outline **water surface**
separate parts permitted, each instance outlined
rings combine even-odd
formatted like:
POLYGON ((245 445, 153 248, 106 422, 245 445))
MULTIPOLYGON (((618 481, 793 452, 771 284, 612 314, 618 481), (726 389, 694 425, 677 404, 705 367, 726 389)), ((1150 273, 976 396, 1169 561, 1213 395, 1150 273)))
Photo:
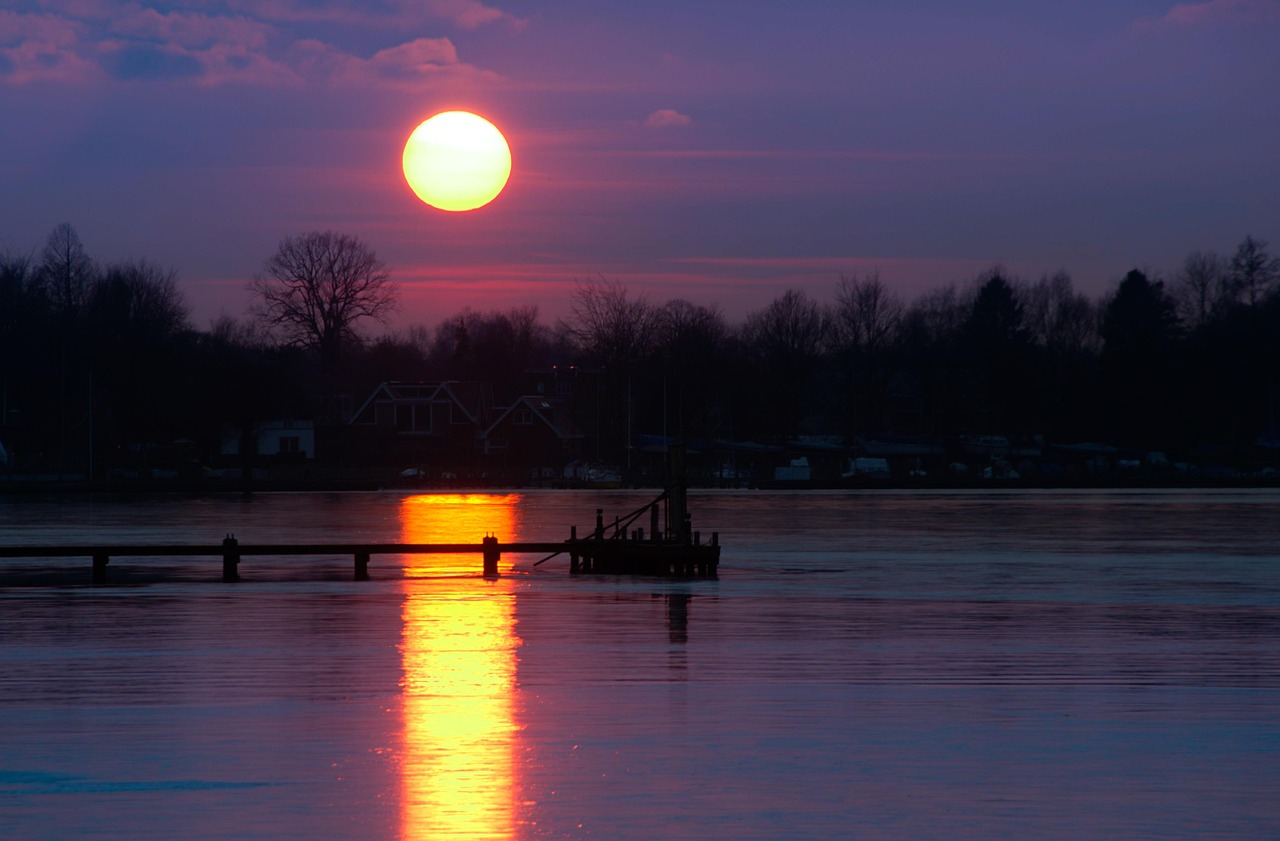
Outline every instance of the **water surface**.
MULTIPOLYGON (((505 555, 498 580, 480 577, 478 557, 374 556, 368 582, 353 582, 350 557, 245 558, 239 584, 221 584, 218 559, 113 558, 107 587, 90 587, 88 561, 0 560, 0 820, 4 838, 609 839, 1280 838, 1280 598, 1280 495, 1273 492, 695 494, 694 527, 725 545, 718 581, 568 577, 565 560, 505 555)), ((0 500, 0 539, 5 543, 216 543, 231 531, 243 542, 407 541, 556 540, 591 526, 596 506, 624 515, 645 501, 644 495, 547 492, 485 495, 281 494, 218 498, 73 497, 0 500)))

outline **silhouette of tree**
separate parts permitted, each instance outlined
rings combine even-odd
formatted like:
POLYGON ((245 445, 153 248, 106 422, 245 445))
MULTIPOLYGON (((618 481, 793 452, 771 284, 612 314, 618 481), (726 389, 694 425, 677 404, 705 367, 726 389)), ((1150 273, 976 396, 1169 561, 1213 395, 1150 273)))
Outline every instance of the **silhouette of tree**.
POLYGON ((1038 426, 1053 440, 1078 440, 1092 435, 1096 364, 1096 357, 1100 344, 1097 307, 1088 297, 1075 291, 1069 274, 1060 270, 1022 291, 1024 318, 1030 340, 1037 350, 1036 364, 1040 370, 1030 375, 1041 382, 1038 426))
POLYGON ((1139 446, 1146 442, 1153 442, 1162 447, 1168 446, 1176 435, 1180 424, 1174 379, 1178 364, 1175 354, 1179 328, 1175 305, 1165 292, 1163 282, 1149 280, 1143 272, 1135 269, 1127 274, 1106 306, 1101 327, 1103 343, 1100 363, 1107 409, 1112 420, 1111 426, 1121 443, 1139 446))
POLYGON ((643 294, 632 297, 625 285, 602 279, 598 281, 577 282, 571 295, 570 318, 563 322, 571 338, 582 352, 607 367, 629 367, 650 351, 657 317, 654 309, 643 294))
POLYGON ((1060 271, 1050 276, 1045 276, 1022 293, 1024 321, 1030 340, 1055 357, 1074 357, 1098 351, 1099 343, 1097 308, 1087 296, 1074 290, 1072 279, 1066 271, 1060 271))
POLYGON ((358 343, 362 340, 356 326, 363 318, 384 322, 398 307, 398 287, 391 282, 386 266, 369 246, 356 237, 331 231, 317 231, 283 239, 275 253, 264 264, 264 274, 255 277, 248 287, 257 299, 255 312, 264 323, 281 332, 286 341, 317 351, 323 370, 330 371, 336 368, 345 346, 358 343))
POLYGON ((179 405, 191 381, 182 372, 189 353, 182 338, 189 332, 188 309, 177 286, 175 272, 141 260, 110 265, 88 290, 82 318, 90 351, 88 366, 93 373, 92 388, 96 435, 113 444, 166 441, 182 436, 181 422, 187 418, 179 405))
POLYGON ((943 436, 957 430, 964 388, 958 356, 961 330, 968 308, 954 283, 920 295, 908 308, 902 323, 902 350, 904 361, 904 385, 907 394, 915 399, 919 421, 916 432, 943 436))
POLYGON ((832 315, 832 331, 834 348, 839 358, 847 403, 844 410, 849 435, 884 432, 888 427, 887 407, 893 364, 905 308, 900 298, 883 283, 877 271, 861 278, 856 275, 842 276, 837 286, 835 303, 832 315))
POLYGON ((1039 402, 1032 393, 1040 385, 1031 374, 1029 354, 1030 344, 1022 319, 1022 307, 1011 282, 1005 278, 1001 269, 995 268, 979 278, 980 285, 961 330, 961 352, 969 367, 968 414, 974 431, 989 429, 1026 432, 1027 409, 1039 402))
POLYGON ((827 338, 828 323, 819 304, 802 291, 791 288, 762 309, 748 314, 743 329, 743 341, 759 367, 758 387, 768 433, 785 439, 797 435, 810 405, 808 391, 815 374, 815 368, 827 338))
POLYGON ((73 317, 80 312, 98 272, 96 264, 86 252, 74 228, 68 223, 60 223, 50 234, 42 251, 39 276, 56 311, 65 317, 73 317))
POLYGON ((190 328, 188 318, 189 310, 177 285, 177 271, 163 269, 143 259, 110 265, 90 289, 86 304, 90 315, 103 328, 113 331, 110 340, 139 339, 158 343, 190 328))
POLYGON ((1249 306, 1255 306, 1271 292, 1280 278, 1280 258, 1272 257, 1267 250, 1268 242, 1256 239, 1250 235, 1245 237, 1238 247, 1230 262, 1230 276, 1233 286, 1245 299, 1249 306))
POLYGON ((647 393, 664 395, 662 401, 650 401, 646 418, 652 429, 665 429, 676 434, 712 436, 722 424, 728 424, 729 412, 725 365, 730 331, 719 308, 696 305, 683 299, 672 299, 656 310, 655 358, 654 377, 661 377, 661 382, 651 382, 647 393))
POLYGON ((21 449, 38 450, 41 446, 40 431, 54 427, 54 421, 45 408, 53 403, 50 392, 58 356, 53 347, 57 339, 53 328, 49 303, 35 266, 29 257, 0 252, 0 409, 0 429, 12 425, 21 429, 22 440, 17 441, 8 434, 3 435, 16 465, 21 449))
POLYGON ((467 309, 444 320, 438 325, 429 346, 430 367, 440 378, 484 381, 493 384, 496 393, 505 397, 515 397, 523 381, 524 371, 532 366, 550 364, 548 349, 550 345, 549 331, 538 323, 538 308, 532 305, 484 313, 467 309))
POLYGON ((0 254, 0 349, 6 362, 19 359, 19 349, 24 346, 17 340, 34 329, 43 331, 48 311, 48 300, 36 270, 29 258, 7 253, 0 254))
POLYGON ((1231 288, 1231 281, 1225 261, 1215 252, 1194 251, 1185 258, 1182 269, 1177 279, 1176 296, 1183 322, 1193 329, 1203 328, 1216 314, 1221 313, 1234 299, 1235 295, 1231 288))
POLYGON ((603 390, 597 400, 597 439, 600 455, 621 462, 635 401, 633 376, 639 363, 652 351, 657 314, 644 295, 632 297, 624 285, 602 279, 598 281, 576 283, 571 296, 570 317, 560 323, 585 360, 597 368, 596 378, 603 390))

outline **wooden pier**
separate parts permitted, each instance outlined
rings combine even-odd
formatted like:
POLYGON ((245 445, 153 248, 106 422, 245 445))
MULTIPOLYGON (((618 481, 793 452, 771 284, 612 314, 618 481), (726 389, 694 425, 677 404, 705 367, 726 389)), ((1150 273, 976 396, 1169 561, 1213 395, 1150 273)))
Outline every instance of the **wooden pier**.
MULTIPOLYGON (((125 557, 206 557, 222 559, 222 582, 240 581, 240 564, 245 557, 299 555, 352 557, 354 581, 368 580, 370 560, 375 555, 438 554, 479 554, 482 575, 496 578, 502 554, 545 554, 533 567, 560 555, 568 555, 570 574, 639 575, 665 577, 716 577, 719 555, 718 534, 712 534, 710 543, 702 544, 697 532, 688 539, 664 535, 654 526, 646 538, 644 529, 627 530, 634 517, 616 519, 609 530, 605 528, 602 510, 598 510, 595 532, 581 539, 574 528, 569 539, 557 542, 518 541, 501 543, 496 536, 486 536, 478 543, 243 543, 230 534, 219 544, 85 544, 0 546, 0 558, 90 558, 93 585, 106 585, 110 560, 125 557)), ((658 501, 640 510, 652 512, 653 523, 657 523, 658 501)))
POLYGON ((499 543, 496 537, 484 537, 480 543, 442 543, 438 544, 392 543, 262 544, 240 542, 230 534, 219 544, 188 545, 184 544, 153 544, 0 546, 0 558, 88 557, 92 559, 92 583, 105 585, 110 558, 126 557, 222 557, 222 582, 240 581, 239 566, 245 556, 322 555, 351 556, 354 561, 354 580, 368 580, 370 559, 376 555, 401 554, 479 554, 482 559, 482 573, 487 576, 498 576, 498 562, 502 553, 560 553, 569 551, 565 542, 519 542, 499 543))
POLYGON ((557 542, 500 542, 496 536, 486 536, 478 543, 292 543, 286 544, 242 543, 231 533, 219 544, 91 544, 0 546, 0 558, 91 558, 93 585, 107 584, 107 570, 112 557, 221 557, 223 582, 240 581, 239 568, 243 557, 294 555, 353 557, 354 580, 368 580, 370 559, 376 555, 437 554, 480 554, 483 576, 496 578, 502 553, 535 553, 547 555, 532 565, 536 566, 565 553, 569 556, 569 574, 629 575, 684 578, 716 578, 720 554, 719 535, 713 531, 709 543, 703 543, 699 532, 692 531, 683 479, 683 447, 672 446, 673 475, 681 478, 655 499, 606 526, 602 509, 597 509, 594 531, 580 539, 574 526, 568 539, 557 542), (649 530, 633 525, 648 514, 649 530))

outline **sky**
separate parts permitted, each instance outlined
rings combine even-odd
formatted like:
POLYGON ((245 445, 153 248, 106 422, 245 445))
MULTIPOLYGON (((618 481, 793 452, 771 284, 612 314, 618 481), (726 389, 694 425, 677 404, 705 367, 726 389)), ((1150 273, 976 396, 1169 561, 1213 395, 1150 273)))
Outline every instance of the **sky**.
POLYGON ((141 257, 176 271, 197 328, 224 314, 241 318, 251 301, 246 285, 285 236, 328 229, 359 236, 390 266, 403 302, 392 328, 433 324, 462 310, 537 305, 545 322, 566 316, 573 283, 607 278, 658 304, 674 298, 718 306, 735 322, 793 287, 829 301, 841 277, 875 271, 907 300, 997 265, 1026 280, 1066 269, 1080 291, 1099 297, 1135 266, 1171 280, 1192 250, 1231 252, 1246 234, 1280 244, 1280 0, 1014 2, 691 0, 181 0, 6 0, 0 10, 0 251, 37 254, 53 227, 68 221, 100 263, 141 257), (432 209, 415 198, 400 172, 403 145, 418 122, 450 108, 478 112, 499 126, 512 148, 512 179, 493 204, 463 214, 432 209))

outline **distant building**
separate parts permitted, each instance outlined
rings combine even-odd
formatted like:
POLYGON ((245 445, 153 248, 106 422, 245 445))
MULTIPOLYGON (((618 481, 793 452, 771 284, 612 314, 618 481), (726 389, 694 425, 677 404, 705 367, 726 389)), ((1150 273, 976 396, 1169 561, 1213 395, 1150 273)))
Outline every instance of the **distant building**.
POLYGON ((473 466, 481 449, 482 434, 496 415, 491 386, 487 383, 450 381, 440 382, 393 382, 380 383, 355 413, 349 423, 355 454, 371 463, 411 468, 450 469, 473 466))
MULTIPOLYGON (((276 419, 259 423, 251 429, 249 437, 253 455, 291 460, 311 460, 315 458, 315 430, 313 421, 307 420, 276 419)), ((219 453, 224 457, 240 456, 244 436, 240 430, 232 430, 224 435, 219 453)))
POLYGON ((557 477, 562 467, 577 456, 583 436, 572 421, 566 400, 540 395, 530 395, 518 398, 501 412, 483 432, 481 448, 487 464, 510 476, 525 479, 544 480, 557 477))

